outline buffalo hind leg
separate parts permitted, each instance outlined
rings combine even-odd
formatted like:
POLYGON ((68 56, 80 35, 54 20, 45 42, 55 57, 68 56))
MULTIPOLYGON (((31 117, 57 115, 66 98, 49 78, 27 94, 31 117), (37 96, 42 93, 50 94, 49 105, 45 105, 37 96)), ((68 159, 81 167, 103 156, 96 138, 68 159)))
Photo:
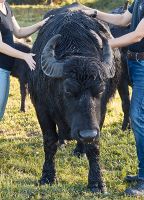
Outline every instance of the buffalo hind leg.
POLYGON ((99 144, 89 144, 85 145, 86 147, 86 153, 89 163, 89 168, 88 183, 88 187, 91 191, 92 192, 96 193, 103 192, 101 193, 106 193, 106 187, 103 181, 100 167, 99 160, 99 144))
POLYGON ((81 142, 77 142, 75 149, 73 151, 73 155, 79 158, 85 156, 85 145, 81 142))
POLYGON ((119 85, 118 90, 122 103, 122 108, 124 115, 124 117, 122 125, 122 129, 124 132, 127 128, 130 129, 130 121, 129 116, 130 102, 130 98, 128 86, 128 81, 123 79, 122 79, 119 85))
POLYGON ((20 79, 20 86, 21 100, 21 106, 20 111, 25 112, 25 104, 26 96, 27 86, 22 79, 21 81, 20 79))
POLYGON ((58 136, 56 131, 56 127, 55 123, 51 120, 46 111, 42 109, 42 106, 37 106, 36 109, 37 116, 43 133, 43 141, 44 147, 45 159, 42 172, 42 176, 39 182, 41 184, 39 185, 50 184, 50 185, 52 184, 56 181, 56 177, 55 160, 55 155, 57 150, 58 136))

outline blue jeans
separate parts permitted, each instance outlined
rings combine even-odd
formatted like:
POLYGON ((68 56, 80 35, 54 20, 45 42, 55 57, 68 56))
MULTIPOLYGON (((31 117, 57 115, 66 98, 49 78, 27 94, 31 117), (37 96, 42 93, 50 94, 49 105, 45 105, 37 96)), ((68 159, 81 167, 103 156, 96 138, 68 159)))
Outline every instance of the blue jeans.
POLYGON ((10 71, 2 69, 1 67, 0 70, 0 121, 1 121, 4 115, 5 110, 8 98, 9 93, 10 77, 10 71))
POLYGON ((134 134, 136 142, 137 156, 138 156, 139 166, 138 174, 139 178, 144 179, 144 60, 135 61, 133 60, 128 60, 128 62, 129 74, 132 85, 132 94, 130 112, 131 124, 134 134))

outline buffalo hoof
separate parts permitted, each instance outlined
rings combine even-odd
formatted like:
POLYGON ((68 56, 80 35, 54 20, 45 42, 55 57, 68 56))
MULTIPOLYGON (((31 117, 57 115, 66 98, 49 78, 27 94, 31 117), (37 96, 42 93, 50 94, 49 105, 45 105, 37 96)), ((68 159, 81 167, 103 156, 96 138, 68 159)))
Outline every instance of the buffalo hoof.
POLYGON ((100 189, 96 187, 90 187, 89 190, 93 193, 99 193, 97 194, 101 193, 107 195, 108 194, 106 190, 100 189))
POLYGON ((74 156, 79 158, 84 157, 86 157, 86 154, 84 153, 73 150, 73 154, 74 156))
POLYGON ((128 121, 129 122, 125 121, 127 122, 124 121, 122 125, 122 131, 130 130, 131 128, 130 122, 128 121))
POLYGON ((101 190, 99 188, 95 187, 90 187, 92 188, 89 188, 92 193, 101 193, 101 190))
POLYGON ((51 185, 58 182, 57 181, 56 179, 52 181, 49 181, 49 179, 45 177, 43 177, 38 181, 38 185, 42 186, 43 185, 47 185, 45 184, 51 185))
POLYGON ((49 180, 46 178, 41 178, 38 182, 40 186, 47 184, 50 184, 49 180))
POLYGON ((88 189, 93 193, 101 193, 107 195, 108 193, 107 194, 107 189, 105 185, 106 184, 99 186, 101 185, 96 185, 98 184, 92 186, 88 186, 88 189))
POLYGON ((25 109, 23 108, 21 108, 20 111, 25 113, 25 109))
POLYGON ((83 144, 81 144, 77 143, 76 147, 73 151, 73 155, 79 158, 84 157, 86 157, 85 148, 83 144))
POLYGON ((66 147, 67 143, 65 140, 59 140, 58 145, 58 146, 60 149, 64 149, 66 147))

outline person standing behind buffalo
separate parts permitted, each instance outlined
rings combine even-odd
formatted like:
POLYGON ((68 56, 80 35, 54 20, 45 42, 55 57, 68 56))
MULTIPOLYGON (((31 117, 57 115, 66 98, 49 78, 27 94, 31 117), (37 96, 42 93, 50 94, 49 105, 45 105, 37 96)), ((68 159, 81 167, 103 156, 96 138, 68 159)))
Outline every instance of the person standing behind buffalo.
POLYGON ((139 166, 138 174, 134 176, 130 175, 131 176, 126 176, 126 180, 130 182, 137 181, 136 185, 133 187, 125 190, 125 194, 129 195, 138 196, 144 196, 144 0, 135 0, 132 4, 124 14, 109 14, 102 12, 98 10, 92 9, 87 8, 84 12, 88 15, 112 24, 122 26, 126 26, 130 24, 130 33, 118 38, 109 39, 109 43, 112 48, 120 47, 129 46, 128 56, 128 67, 130 77, 132 84, 132 95, 130 113, 131 123, 135 138, 136 142, 137 156, 138 156, 139 166))
POLYGON ((19 26, 6 0, 0 0, 0 120, 3 118, 9 93, 10 75, 12 68, 14 65, 14 58, 17 58, 25 60, 29 66, 31 70, 34 70, 36 64, 33 58, 34 54, 30 53, 26 53, 19 51, 15 49, 14 48, 13 33, 17 38, 21 38, 26 37, 32 34, 38 30, 45 24, 48 19, 48 18, 45 19, 32 26, 21 28, 19 26))

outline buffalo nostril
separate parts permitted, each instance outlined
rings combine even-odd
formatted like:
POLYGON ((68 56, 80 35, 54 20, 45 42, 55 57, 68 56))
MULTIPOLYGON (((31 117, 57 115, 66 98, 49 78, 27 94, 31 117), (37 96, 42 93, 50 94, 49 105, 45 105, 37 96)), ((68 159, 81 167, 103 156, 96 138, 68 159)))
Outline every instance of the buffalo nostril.
POLYGON ((79 134, 80 139, 87 141, 94 141, 99 138, 99 131, 95 130, 82 130, 84 131, 80 131, 79 134))

